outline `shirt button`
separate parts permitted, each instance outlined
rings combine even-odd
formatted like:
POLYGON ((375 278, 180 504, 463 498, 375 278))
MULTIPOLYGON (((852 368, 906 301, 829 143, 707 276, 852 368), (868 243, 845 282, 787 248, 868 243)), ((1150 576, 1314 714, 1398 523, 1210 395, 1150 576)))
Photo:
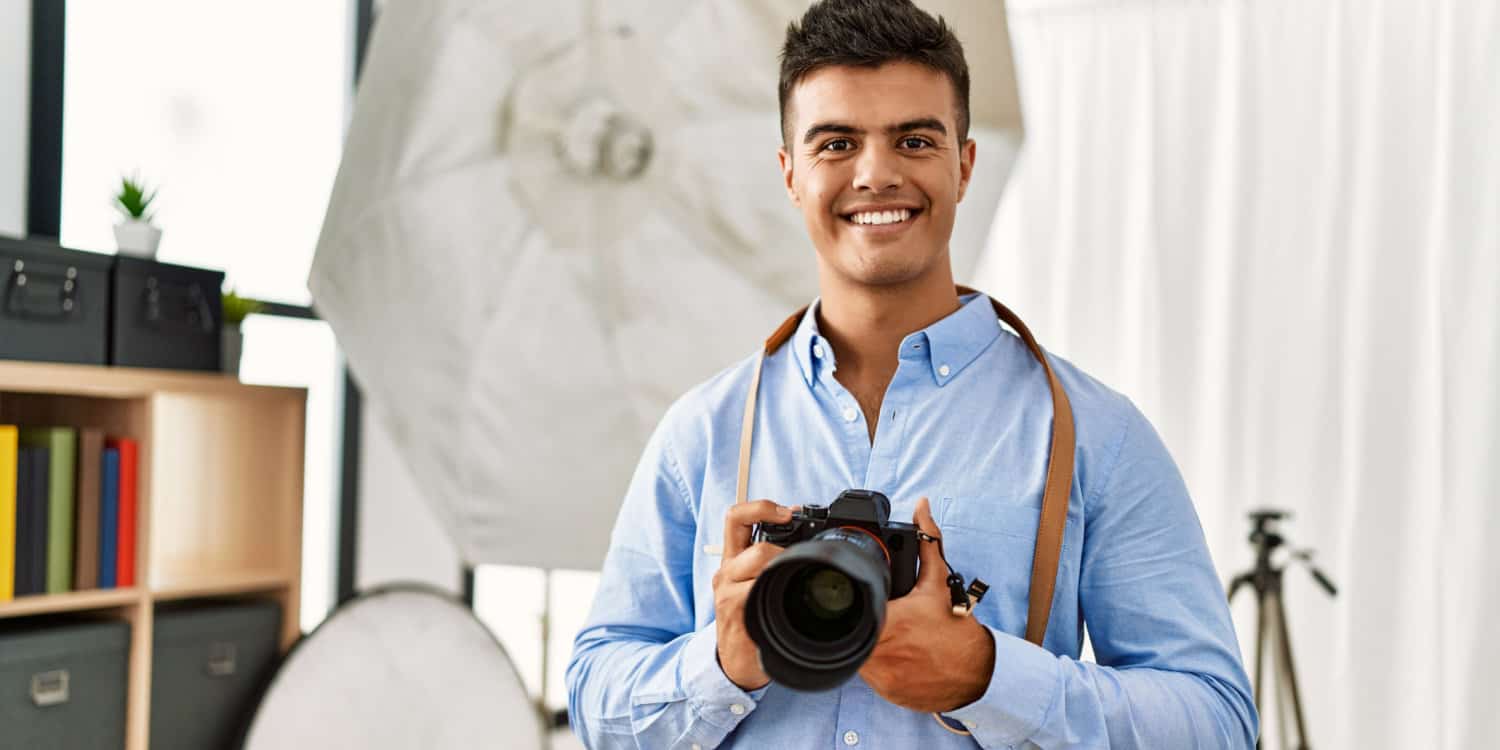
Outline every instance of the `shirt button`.
POLYGON ((731 713, 737 716, 743 715, 746 711, 745 707, 741 704, 736 703, 731 705, 729 709, 731 713))
POLYGON ((950 369, 948 365, 944 364, 939 367, 938 371, 940 376, 946 377, 950 374, 950 369))
POLYGON ((695 743, 691 746, 693 750, 702 750, 701 744, 695 743))
POLYGON ((859 738, 857 732, 850 730, 843 735, 843 741, 848 746, 854 746, 858 744, 859 738))
POLYGON ((824 355, 824 351, 821 345, 814 345, 813 350, 813 354, 815 358, 822 358, 824 355))
POLYGON ((846 407, 843 413, 843 416, 846 422, 852 422, 856 420, 858 416, 857 410, 851 407, 846 407))

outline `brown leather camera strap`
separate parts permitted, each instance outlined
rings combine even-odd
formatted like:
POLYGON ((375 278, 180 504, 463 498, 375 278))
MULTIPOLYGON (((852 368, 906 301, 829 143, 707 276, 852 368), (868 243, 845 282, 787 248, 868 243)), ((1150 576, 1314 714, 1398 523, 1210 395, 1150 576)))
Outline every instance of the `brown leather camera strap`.
MULTIPOLYGON (((1049 458, 1033 561, 1026 635, 1027 640, 1040 646, 1045 636, 1053 597, 1067 515, 1074 465, 1075 433, 1070 403, 1062 385, 1027 327, 1015 314, 999 302, 990 300, 999 318, 1016 331, 1041 365, 1048 381, 1053 403, 1053 425, 1049 458)), ((758 356, 745 404, 740 443, 736 501, 745 502, 748 497, 749 470, 759 384, 765 357, 775 352, 792 336, 807 310, 806 306, 788 318, 767 340, 758 356)), ((960 285, 957 290, 960 295, 974 292, 960 285)))

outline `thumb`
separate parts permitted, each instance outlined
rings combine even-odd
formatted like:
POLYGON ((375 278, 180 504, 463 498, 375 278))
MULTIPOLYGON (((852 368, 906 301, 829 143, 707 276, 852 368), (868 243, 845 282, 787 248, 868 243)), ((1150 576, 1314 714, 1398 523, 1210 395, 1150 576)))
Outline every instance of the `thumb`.
MULTIPOLYGON (((945 586, 948 571, 937 542, 924 541, 919 544, 920 564, 917 586, 945 586)), ((913 522, 923 532, 933 537, 941 537, 941 532, 932 517, 928 498, 922 497, 918 502, 913 515, 913 522)))

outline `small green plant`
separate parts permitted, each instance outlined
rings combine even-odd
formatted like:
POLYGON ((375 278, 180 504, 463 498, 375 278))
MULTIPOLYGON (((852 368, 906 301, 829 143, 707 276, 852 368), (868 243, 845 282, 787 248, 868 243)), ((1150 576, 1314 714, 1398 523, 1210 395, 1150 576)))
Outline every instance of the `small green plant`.
POLYGON ((240 325, 247 316, 260 312, 264 308, 264 302, 239 296, 231 289, 222 295, 223 323, 227 325, 240 325))
POLYGON ((115 206, 126 218, 150 222, 155 215, 148 213, 151 204, 155 199, 157 191, 153 189, 148 191, 146 185, 136 176, 122 176, 119 190, 115 197, 115 206))

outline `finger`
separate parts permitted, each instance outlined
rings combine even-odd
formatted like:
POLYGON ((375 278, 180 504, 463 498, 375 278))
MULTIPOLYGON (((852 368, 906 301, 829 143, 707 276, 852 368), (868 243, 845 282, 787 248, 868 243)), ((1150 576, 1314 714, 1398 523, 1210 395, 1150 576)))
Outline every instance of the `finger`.
POLYGON ((716 607, 720 615, 736 614, 743 609, 744 602, 747 598, 754 581, 723 582, 715 592, 716 607))
POLYGON ((731 505, 726 511, 722 565, 746 549, 749 545, 753 526, 762 521, 784 523, 791 520, 791 510, 779 505, 770 500, 764 499, 731 505))
MULTIPOLYGON (((946 586, 946 579, 949 573, 938 542, 923 542, 919 548, 920 566, 916 586, 946 586)), ((929 499, 923 496, 918 502, 913 514, 913 522, 923 532, 933 537, 941 538, 941 532, 931 514, 929 499)))
POLYGON ((760 542, 752 545, 740 554, 722 563, 721 570, 724 582, 734 582, 754 579, 777 556, 784 552, 785 548, 766 542, 760 542))

